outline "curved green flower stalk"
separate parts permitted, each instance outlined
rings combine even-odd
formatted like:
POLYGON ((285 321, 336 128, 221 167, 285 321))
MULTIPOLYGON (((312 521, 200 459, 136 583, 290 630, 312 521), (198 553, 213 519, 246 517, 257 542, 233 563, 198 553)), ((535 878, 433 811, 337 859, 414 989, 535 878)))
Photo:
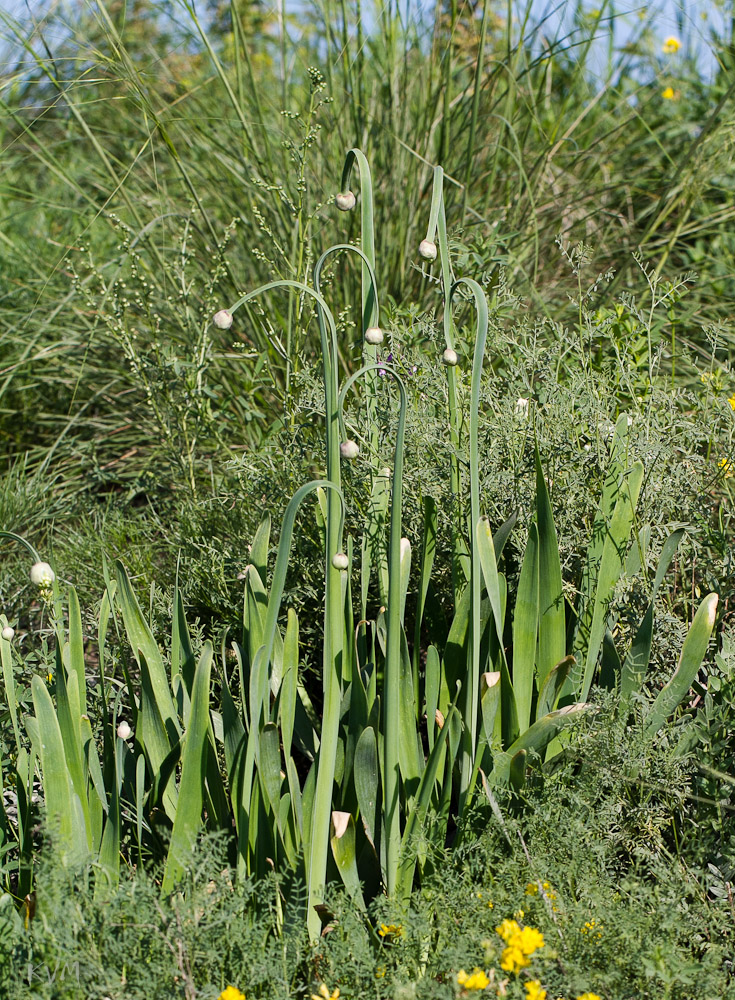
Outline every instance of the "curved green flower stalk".
MULTIPOLYGON (((305 861, 309 899, 307 922, 311 937, 319 936, 320 924, 316 906, 323 902, 328 852, 331 793, 337 757, 344 637, 340 572, 333 563, 333 558, 341 547, 343 508, 334 490, 330 490, 328 498, 325 585, 325 617, 323 663, 323 719, 311 824, 311 842, 305 861)), ((318 290, 320 274, 329 251, 320 257, 315 268, 315 289, 294 280, 282 280, 271 282, 241 297, 230 309, 230 314, 255 297, 275 288, 296 288, 313 297, 316 302, 322 350, 326 419, 327 482, 339 491, 341 482, 339 429, 337 395, 338 390, 336 325, 330 309, 318 290)))
MULTIPOLYGON (((359 148, 352 148, 347 152, 343 168, 341 190, 344 194, 349 191, 353 167, 357 167, 360 182, 361 204, 361 244, 364 258, 362 273, 362 306, 363 334, 367 329, 378 325, 377 287, 374 278, 375 258, 374 231, 374 207, 371 171, 366 157, 359 148)), ((374 351, 371 358, 374 360, 374 351)))
MULTIPOLYGON (((474 279, 460 278, 451 286, 446 301, 446 308, 451 311, 453 295, 464 284, 473 295, 476 314, 476 330, 471 381, 469 461, 470 477, 470 518, 471 534, 470 585, 471 591, 470 626, 470 652, 466 679, 463 684, 464 694, 464 725, 459 804, 459 815, 463 813, 471 788, 477 751, 477 731, 479 707, 481 612, 482 573, 478 548, 477 529, 480 522, 479 473, 479 447, 478 434, 481 381, 489 321, 487 300, 481 287, 474 279)), ((488 589, 501 650, 503 649, 500 598, 497 586, 488 589)), ((495 567, 494 551, 490 563, 495 567)))
POLYGON ((389 555, 389 581, 387 615, 387 634, 383 697, 384 793, 383 797, 386 841, 386 886, 389 896, 393 894, 398 877, 401 831, 400 825, 399 738, 401 726, 401 529, 404 444, 407 407, 407 396, 404 383, 396 371, 389 366, 366 365, 347 379, 340 392, 339 407, 341 413, 346 393, 359 377, 380 367, 393 376, 400 391, 400 406, 394 456, 390 526, 389 555))
MULTIPOLYGON (((437 240, 442 277, 442 286, 444 294, 443 329, 446 348, 449 428, 452 451, 450 458, 450 476, 451 494, 459 507, 460 503, 461 478, 458 454, 460 441, 461 419, 457 402, 457 385, 456 356, 451 305, 452 289, 455 283, 449 252, 443 191, 444 170, 438 166, 433 171, 432 199, 426 237, 418 250, 425 259, 432 260, 437 254, 437 240)), ((462 527, 461 512, 452 523, 452 572, 454 603, 456 609, 469 576, 467 568, 467 550, 462 527)))
MULTIPOLYGON (((343 195, 349 192, 350 179, 356 167, 359 173, 361 201, 361 215, 360 238, 363 256, 361 291, 362 307, 363 358, 365 364, 376 363, 378 347, 366 334, 379 327, 379 311, 375 273, 375 238, 373 193, 371 173, 367 158, 359 148, 352 148, 346 153, 341 182, 343 195)), ((379 432, 376 417, 378 372, 372 368, 367 375, 368 390, 366 400, 371 456, 371 499, 367 516, 367 528, 361 566, 362 584, 362 618, 366 616, 367 593, 373 565, 380 566, 383 558, 381 546, 385 531, 385 482, 380 473, 379 432)), ((380 571, 378 579, 382 600, 386 599, 380 571)))

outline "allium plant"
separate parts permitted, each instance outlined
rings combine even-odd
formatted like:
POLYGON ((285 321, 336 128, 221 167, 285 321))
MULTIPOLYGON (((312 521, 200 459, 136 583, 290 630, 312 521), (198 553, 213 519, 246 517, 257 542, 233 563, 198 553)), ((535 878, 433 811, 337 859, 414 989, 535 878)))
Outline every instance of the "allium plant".
MULTIPOLYGON (((478 412, 489 321, 488 301, 476 280, 454 277, 448 251, 442 172, 436 169, 429 225, 418 254, 429 262, 438 256, 443 294, 444 362, 451 450, 448 472, 457 505, 452 524, 453 618, 447 635, 435 633, 425 613, 436 548, 437 516, 431 500, 425 503, 412 636, 407 632, 405 612, 414 553, 401 528, 407 396, 400 371, 378 357, 380 314, 375 267, 372 184, 366 157, 354 148, 347 156, 337 207, 350 212, 358 198, 347 197, 353 172, 359 176, 361 247, 341 243, 326 250, 314 266, 313 285, 279 280, 247 293, 214 318, 222 326, 251 301, 284 291, 313 301, 321 344, 325 398, 326 476, 299 488, 284 512, 274 566, 269 575, 270 517, 266 514, 252 544, 245 581, 243 628, 231 651, 237 669, 217 668, 210 642, 195 656, 179 591, 175 592, 168 663, 145 618, 121 563, 101 600, 98 637, 99 685, 90 700, 80 610, 73 586, 68 591, 68 627, 64 629, 60 585, 52 572, 35 570, 36 583, 49 593, 57 642, 55 690, 37 675, 32 684, 34 712, 20 728, 9 634, 0 637, 4 680, 17 743, 15 775, 19 819, 7 822, 27 877, 31 846, 31 799, 36 773, 42 782, 46 810, 61 856, 97 858, 97 893, 118 880, 122 844, 134 862, 165 857, 161 891, 170 893, 183 876, 197 835, 205 825, 230 838, 232 860, 240 876, 263 875, 273 866, 298 872, 307 886, 306 921, 312 938, 320 933, 328 874, 334 870, 359 907, 382 890, 400 919, 412 889, 445 845, 477 794, 489 800, 497 815, 493 784, 523 785, 528 768, 558 753, 571 722, 592 708, 587 701, 594 678, 619 689, 623 702, 643 685, 653 634, 653 599, 682 534, 675 532, 664 548, 648 611, 627 653, 619 656, 608 630, 610 601, 625 567, 643 475, 642 464, 626 464, 627 419, 617 421, 608 471, 575 612, 576 628, 568 630, 557 539, 540 456, 536 454, 536 518, 531 524, 514 601, 498 560, 516 521, 513 515, 493 532, 482 510, 479 482, 478 412), (299 619, 292 608, 282 616, 285 581, 297 521, 305 501, 317 499, 315 514, 324 528, 324 619, 321 716, 317 715, 299 673, 299 619), (362 268, 362 364, 340 385, 335 321, 320 286, 324 263, 335 254, 357 254, 362 268), (371 471, 371 501, 361 539, 345 538, 341 462, 364 461, 371 471), (462 421, 457 390, 462 368, 455 343, 453 308, 457 300, 472 306, 475 318, 469 420, 462 421), (135 662, 125 668, 124 684, 114 695, 106 677, 105 638, 113 613, 119 611, 135 662), (380 392, 396 394, 397 410, 392 456, 381 455, 377 400, 380 392), (358 387, 366 413, 359 445, 347 431, 346 399, 358 387), (368 593, 373 585, 383 598, 378 614, 368 617, 368 593), (462 494, 461 454, 469 468, 469 495, 462 494), (353 571, 360 567, 360 600, 353 600, 353 571), (219 700, 213 705, 212 669, 217 669, 219 700), (101 726, 93 732, 94 707, 101 726)), ((717 597, 708 595, 693 620, 675 673, 650 707, 648 728, 652 737, 682 700, 702 661, 712 631, 717 597)))

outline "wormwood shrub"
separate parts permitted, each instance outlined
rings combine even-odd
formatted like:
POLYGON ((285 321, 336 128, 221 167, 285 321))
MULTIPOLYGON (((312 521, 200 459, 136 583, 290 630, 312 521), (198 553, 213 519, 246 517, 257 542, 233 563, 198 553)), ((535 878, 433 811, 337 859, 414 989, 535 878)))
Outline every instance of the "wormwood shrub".
POLYGON ((323 982, 345 999, 458 1000, 463 994, 456 977, 461 969, 493 972, 511 1000, 525 1000, 525 983, 538 980, 552 1000, 592 992, 606 1000, 696 1000, 707 997, 729 1000, 735 995, 734 942, 732 900, 706 891, 694 836, 698 810, 694 785, 695 760, 673 752, 668 732, 655 743, 643 737, 638 719, 615 718, 613 700, 600 695, 603 710, 580 727, 577 741, 554 770, 526 788, 522 812, 517 797, 499 791, 497 815, 486 806, 468 816, 461 845, 438 858, 431 877, 412 896, 402 924, 390 927, 386 899, 376 898, 366 916, 344 892, 331 890, 328 900, 331 916, 320 939, 310 946, 302 921, 292 922, 302 889, 273 875, 259 881, 239 880, 228 870, 219 838, 207 837, 194 852, 181 892, 162 900, 155 880, 141 871, 127 876, 104 903, 93 896, 89 869, 61 870, 46 857, 39 868, 35 916, 26 928, 5 897, 0 905, 0 965, 7 1000, 77 1000, 79 996, 131 1000, 162 996, 214 1000, 226 984, 235 984, 251 1000, 307 1000, 323 982), (545 942, 518 976, 500 969, 504 944, 496 930, 506 918, 540 930, 545 942))

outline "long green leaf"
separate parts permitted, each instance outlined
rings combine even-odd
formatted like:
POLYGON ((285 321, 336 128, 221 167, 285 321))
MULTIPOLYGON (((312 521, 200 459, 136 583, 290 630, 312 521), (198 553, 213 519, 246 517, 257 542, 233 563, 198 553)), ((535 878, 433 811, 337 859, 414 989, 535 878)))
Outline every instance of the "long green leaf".
POLYGON ((589 693, 606 628, 609 604, 622 571, 643 478, 644 471, 642 463, 636 462, 625 477, 605 539, 596 582, 593 613, 582 676, 578 670, 573 670, 571 677, 571 684, 579 701, 584 701, 589 693))
POLYGON ((51 697, 42 679, 35 674, 31 683, 31 688, 38 734, 38 749, 42 772, 44 797, 47 821, 57 837, 58 850, 61 857, 68 860, 77 860, 87 840, 83 824, 79 824, 77 818, 78 814, 73 805, 74 792, 66 761, 61 731, 51 697))
POLYGON ((546 677, 556 664, 562 660, 566 652, 566 633, 565 608, 557 537, 549 497, 537 447, 535 456, 536 472, 536 498, 538 537, 539 622, 537 665, 537 680, 539 687, 543 686, 546 677))
POLYGON ((206 759, 205 751, 210 724, 209 710, 210 680, 213 652, 211 644, 206 642, 195 672, 192 694, 190 718, 183 749, 178 801, 162 883, 162 893, 169 893, 184 872, 184 866, 193 848, 201 821, 206 759))
POLYGON ((684 642, 675 673, 660 692, 654 702, 647 716, 646 733, 650 738, 659 730, 665 721, 676 709, 685 697, 698 672, 706 652, 715 622, 719 595, 711 592, 702 602, 696 613, 684 642))

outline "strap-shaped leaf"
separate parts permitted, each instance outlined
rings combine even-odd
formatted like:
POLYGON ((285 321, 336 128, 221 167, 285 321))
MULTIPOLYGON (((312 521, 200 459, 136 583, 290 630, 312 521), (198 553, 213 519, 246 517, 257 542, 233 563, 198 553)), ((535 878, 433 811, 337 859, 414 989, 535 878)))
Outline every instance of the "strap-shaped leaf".
POLYGON ((590 690, 606 627, 609 604, 622 571, 643 478, 644 470, 642 462, 636 462, 625 476, 610 524, 604 541, 594 596, 593 612, 588 641, 584 653, 584 667, 572 672, 571 683, 579 701, 584 701, 590 690))
POLYGON ((270 543, 271 520, 270 513, 266 512, 263 517, 256 531, 249 553, 249 564, 256 570, 261 581, 265 584, 267 577, 267 561, 270 543))
POLYGON ((167 751, 180 735, 181 731, 160 649, 143 615, 124 566, 120 561, 116 562, 117 586, 116 599, 121 609, 126 631, 133 653, 143 673, 148 676, 148 688, 167 735, 167 751))
POLYGON ((536 655, 539 612, 538 531, 536 524, 532 523, 529 528, 528 539, 520 574, 515 604, 513 623, 513 686, 515 694, 519 731, 523 732, 530 724, 534 679, 536 667, 536 655))
POLYGON ((595 709, 593 705, 580 703, 567 706, 548 714, 534 723, 504 752, 496 755, 493 771, 491 777, 493 781, 509 782, 511 760, 520 750, 531 751, 540 754, 560 731, 571 725, 582 715, 595 709))
POLYGON ((77 822, 77 812, 72 803, 74 795, 71 778, 68 770, 61 731, 51 697, 43 681, 38 675, 34 675, 31 685, 38 739, 38 753, 41 764, 47 821, 56 834, 59 853, 63 859, 76 859, 87 842, 84 826, 77 822))
POLYGON ((69 592, 69 639, 68 650, 69 656, 68 669, 76 674, 77 682, 79 709, 79 715, 87 714, 86 680, 84 654, 84 642, 80 607, 75 588, 70 585, 69 592))
POLYGON ((684 699, 698 672, 706 652, 715 622, 719 595, 711 592, 702 602, 696 613, 684 642, 675 673, 660 692, 652 705, 647 717, 646 733, 650 738, 659 730, 665 721, 676 709, 684 699))
POLYGON ((431 802, 442 750, 449 734, 451 718, 457 711, 455 702, 451 707, 447 720, 439 735, 429 756, 420 781, 413 807, 408 816, 401 841, 395 894, 397 899, 405 905, 410 896, 416 860, 414 839, 423 826, 431 802))
POLYGON ((537 665, 538 685, 542 686, 548 674, 558 662, 562 660, 566 652, 566 632, 565 609, 558 544, 549 497, 537 447, 535 456, 536 472, 536 501, 538 536, 539 621, 537 665))
POLYGON ((330 842, 333 857, 341 877, 349 895, 360 909, 366 910, 358 873, 356 855, 356 835, 354 819, 351 814, 333 810, 330 842))
POLYGON ((632 642, 622 666, 620 692, 623 699, 628 699, 633 692, 640 691, 650 659, 653 634, 654 604, 657 593, 674 556, 679 543, 684 534, 684 529, 678 529, 670 534, 663 546, 652 590, 649 606, 632 642))
POLYGON ((170 892, 183 873, 185 864, 194 845, 201 819, 206 758, 205 752, 210 725, 209 710, 210 680, 213 652, 211 644, 206 642, 196 669, 192 693, 190 719, 184 742, 179 793, 170 844, 162 882, 163 894, 170 892))
POLYGON ((378 804, 380 795, 378 754, 375 730, 371 727, 366 727, 357 741, 354 760, 354 783, 361 817, 368 838, 377 850, 378 804))
POLYGON ((571 654, 558 663, 548 675, 539 695, 537 705, 536 718, 540 719, 555 710, 558 700, 570 671, 575 663, 575 659, 571 654))

